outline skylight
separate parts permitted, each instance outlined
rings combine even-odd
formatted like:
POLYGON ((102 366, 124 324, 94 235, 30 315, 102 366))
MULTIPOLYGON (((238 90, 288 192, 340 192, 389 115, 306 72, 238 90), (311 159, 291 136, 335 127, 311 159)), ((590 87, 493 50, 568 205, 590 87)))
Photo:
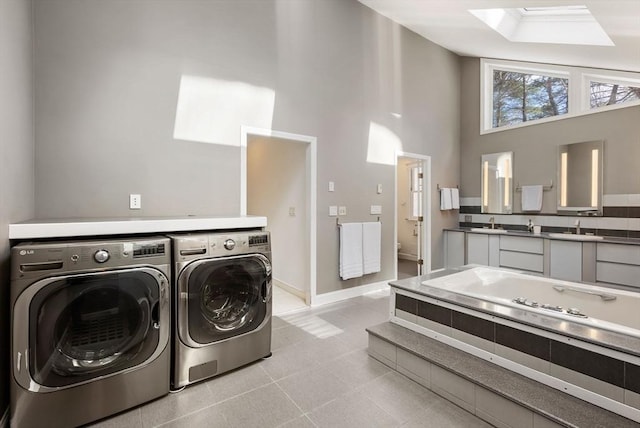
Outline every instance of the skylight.
POLYGON ((586 6, 579 5, 571 6, 535 7, 495 9, 472 9, 468 11, 481 20, 508 40, 514 42, 564 44, 610 46, 614 46, 613 42, 595 19, 586 6))

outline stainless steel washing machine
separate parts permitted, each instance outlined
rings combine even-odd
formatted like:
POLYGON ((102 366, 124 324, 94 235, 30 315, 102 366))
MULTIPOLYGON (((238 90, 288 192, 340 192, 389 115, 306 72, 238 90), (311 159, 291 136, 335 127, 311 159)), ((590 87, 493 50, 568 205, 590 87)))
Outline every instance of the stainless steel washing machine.
POLYGON ((15 427, 66 427, 82 425, 138 405, 168 393, 170 388, 170 299, 171 261, 170 240, 165 237, 151 237, 68 242, 47 242, 25 243, 14 246, 11 251, 11 328, 12 332, 11 425, 15 427))
POLYGON ((217 233, 172 235, 175 268, 174 273, 174 350, 172 368, 172 389, 178 389, 189 384, 236 368, 270 355, 272 300, 270 233, 259 230, 217 233))

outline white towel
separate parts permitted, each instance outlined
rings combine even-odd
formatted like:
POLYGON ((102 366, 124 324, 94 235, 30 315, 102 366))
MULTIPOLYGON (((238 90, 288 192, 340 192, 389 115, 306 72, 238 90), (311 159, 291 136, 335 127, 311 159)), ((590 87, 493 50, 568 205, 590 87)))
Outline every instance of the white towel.
POLYGON ((441 188, 440 191, 441 201, 441 205, 440 209, 443 210, 451 210, 452 208, 452 196, 451 189, 449 188, 441 188))
POLYGON ((543 185, 532 185, 530 186, 522 186, 522 211, 540 211, 542 207, 543 191, 543 185))
POLYGON ((459 189, 457 188, 451 188, 452 210, 453 209, 460 209, 459 196, 459 189))
POLYGON ((363 276, 363 228, 362 223, 342 223, 340 227, 340 261, 339 265, 340 277, 344 280, 363 276))
POLYGON ((367 222, 363 224, 363 273, 366 274, 380 272, 381 268, 381 222, 367 222))

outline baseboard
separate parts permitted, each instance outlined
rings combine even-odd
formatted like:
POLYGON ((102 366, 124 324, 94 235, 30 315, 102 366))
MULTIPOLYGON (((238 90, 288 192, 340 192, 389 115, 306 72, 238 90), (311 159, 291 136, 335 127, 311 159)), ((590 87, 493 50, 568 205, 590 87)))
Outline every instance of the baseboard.
POLYGON ((404 253, 400 252, 398 254, 398 259, 413 261, 417 261, 417 255, 408 253, 404 253))
POLYGON ((2 416, 2 419, 0 419, 0 428, 8 428, 9 426, 9 407, 7 406, 2 416))
POLYGON ((317 295, 312 299, 311 306, 314 307, 337 302, 351 298, 361 296, 370 293, 389 289, 388 281, 382 281, 380 282, 372 283, 350 288, 317 295))
POLYGON ((303 291, 281 280, 274 278, 273 279, 273 285, 276 285, 286 291, 304 300, 306 299, 306 293, 303 291))

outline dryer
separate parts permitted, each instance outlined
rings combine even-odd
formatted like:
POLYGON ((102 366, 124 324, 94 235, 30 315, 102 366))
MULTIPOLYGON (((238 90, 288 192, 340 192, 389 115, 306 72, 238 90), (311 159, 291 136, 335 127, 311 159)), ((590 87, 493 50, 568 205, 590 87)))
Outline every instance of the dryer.
POLYGON ((12 372, 10 389, 11 401, 11 425, 17 427, 65 427, 83 425, 167 394, 170 387, 170 297, 171 262, 170 240, 165 237, 60 242, 44 242, 24 243, 14 246, 11 251, 11 346, 12 372))
POLYGON ((237 231, 194 234, 171 235, 174 257, 174 291, 173 320, 174 324, 172 378, 172 389, 178 389, 194 382, 220 374, 271 355, 271 332, 272 298, 271 251, 269 233, 261 230, 237 231))

